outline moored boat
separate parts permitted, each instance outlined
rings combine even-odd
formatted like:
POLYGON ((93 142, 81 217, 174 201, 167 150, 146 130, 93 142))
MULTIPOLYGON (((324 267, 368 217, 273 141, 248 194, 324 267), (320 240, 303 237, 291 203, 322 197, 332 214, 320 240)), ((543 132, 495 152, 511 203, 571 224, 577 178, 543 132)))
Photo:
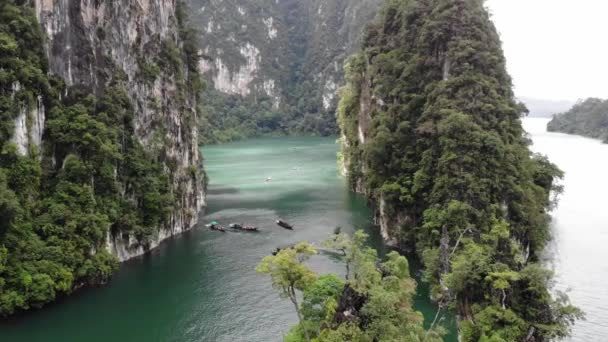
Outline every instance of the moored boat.
POLYGON ((293 225, 290 224, 280 219, 276 221, 276 224, 286 229, 293 230, 293 225))
POLYGON ((245 231, 252 231, 259 232, 258 227, 252 226, 243 226, 241 229, 245 231))
POLYGON ((247 226, 243 224, 240 224, 234 223, 229 225, 229 228, 237 230, 248 231, 253 232, 257 232, 258 230, 258 228, 253 226, 247 226))
POLYGON ((213 221, 205 226, 211 230, 217 231, 226 232, 225 228, 217 223, 216 221, 213 221))

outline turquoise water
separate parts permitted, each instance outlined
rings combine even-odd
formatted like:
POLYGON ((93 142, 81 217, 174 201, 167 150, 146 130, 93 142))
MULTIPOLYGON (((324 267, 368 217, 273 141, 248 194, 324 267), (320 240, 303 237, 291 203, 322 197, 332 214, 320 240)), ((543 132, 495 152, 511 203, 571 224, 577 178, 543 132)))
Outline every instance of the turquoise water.
MULTIPOLYGON (((372 214, 363 198, 348 191, 344 179, 337 174, 336 155, 338 148, 333 138, 272 138, 250 140, 204 148, 205 163, 210 179, 207 216, 201 218, 200 227, 167 242, 150 254, 124 264, 108 286, 81 291, 43 310, 25 315, 0 325, 0 341, 58 341, 167 341, 258 342, 278 341, 297 320, 290 302, 282 299, 271 289, 268 279, 255 273, 255 265, 277 247, 300 241, 307 241, 318 244, 329 236, 337 225, 351 232, 355 227, 367 230, 371 235, 370 244, 382 250, 381 240, 372 224, 372 214), (206 230, 201 224, 215 219, 223 224, 242 222, 260 227, 261 233, 223 233, 206 230), (274 220, 280 217, 294 225, 295 231, 288 231, 276 226, 274 220)), ((344 273, 344 266, 338 261, 322 255, 312 259, 310 265, 318 273, 344 273)), ((428 299, 428 288, 421 284, 414 304, 426 316, 428 325, 435 315, 435 309, 428 299)), ((457 341, 453 333, 445 341, 457 341)))

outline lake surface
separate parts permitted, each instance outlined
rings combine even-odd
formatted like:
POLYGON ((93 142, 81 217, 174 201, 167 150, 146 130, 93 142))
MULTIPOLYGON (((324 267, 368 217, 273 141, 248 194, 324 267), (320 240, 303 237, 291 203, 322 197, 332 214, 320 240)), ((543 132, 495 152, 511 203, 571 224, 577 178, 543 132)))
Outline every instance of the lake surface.
MULTIPOLYGON (((205 163, 210 179, 207 216, 201 219, 201 223, 216 220, 223 224, 241 222, 261 227, 261 233, 225 233, 209 231, 201 226, 164 244, 150 254, 124 264, 108 286, 82 291, 40 311, 34 312, 0 325, 0 342, 139 341, 277 342, 297 320, 290 301, 282 299, 272 290, 268 279, 255 273, 255 265, 277 247, 300 241, 307 241, 318 244, 330 236, 336 226, 342 226, 345 231, 352 232, 355 226, 371 233, 370 244, 382 250, 381 240, 372 224, 372 214, 362 197, 349 192, 344 181, 337 173, 336 155, 338 148, 333 138, 275 138, 250 140, 205 148, 205 163), (273 223, 278 216, 295 225, 295 231, 284 230, 273 223), (270 176, 272 181, 264 182, 270 176)), ((322 255, 311 259, 311 267, 319 273, 344 273, 344 266, 338 261, 322 255)), ((416 308, 426 316, 428 325, 435 315, 435 309, 428 299, 428 288, 421 283, 415 302, 416 308)), ((456 341, 453 328, 445 341, 456 341)))
POLYGON ((556 288, 563 291, 568 291, 571 301, 586 312, 587 320, 578 322, 574 330, 574 335, 569 341, 583 342, 608 341, 608 209, 606 200, 608 193, 608 146, 596 140, 570 135, 546 132, 547 119, 528 118, 524 120, 524 126, 531 135, 534 143, 533 150, 546 155, 566 173, 563 182, 565 192, 560 196, 559 205, 553 213, 554 242, 548 248, 547 257, 556 274, 556 288))
MULTIPOLYGON (((81 291, 46 308, 0 324, 0 342, 133 341, 206 341, 257 342, 278 341, 297 320, 290 303, 281 299, 270 287, 267 279, 254 273, 255 264, 276 247, 299 241, 318 243, 330 235, 337 225, 351 232, 355 226, 371 233, 371 245, 381 249, 382 245, 371 220, 372 214, 361 197, 348 191, 344 181, 336 172, 336 154, 339 149, 332 138, 275 138, 250 140, 205 148, 206 165, 211 181, 208 199, 210 206, 202 222, 217 220, 225 224, 236 221, 261 226, 261 233, 222 233, 209 231, 201 227, 167 242, 150 254, 124 264, 108 286, 81 291), (283 230, 272 223, 278 216, 296 225, 294 232, 283 230)), ((547 119, 524 119, 524 125, 534 141, 533 150, 545 154, 566 173, 563 183, 565 190, 553 215, 554 240, 547 250, 547 261, 556 271, 556 288, 568 292, 572 301, 586 312, 588 320, 577 323, 571 342, 606 341, 608 336, 608 211, 605 198, 608 193, 608 146, 596 140, 562 134, 546 132, 547 119)), ((341 262, 319 255, 312 260, 311 265, 318 273, 344 272, 341 262)), ((420 284, 415 306, 431 321, 435 309, 427 299, 428 287, 420 284)), ((453 331, 445 341, 456 341, 453 331)))

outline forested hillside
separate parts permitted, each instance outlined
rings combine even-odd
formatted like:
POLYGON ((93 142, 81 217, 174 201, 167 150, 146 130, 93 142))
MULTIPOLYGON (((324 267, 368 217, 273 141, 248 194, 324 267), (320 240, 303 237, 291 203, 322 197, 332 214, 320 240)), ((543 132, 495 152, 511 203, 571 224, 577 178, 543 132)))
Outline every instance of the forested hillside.
POLYGON ((0 0, 0 317, 44 305, 83 286, 102 284, 108 281, 119 262, 148 251, 167 237, 193 227, 203 203, 203 179, 197 142, 196 109, 202 84, 198 71, 194 37, 186 26, 184 9, 166 7, 157 2, 145 7, 135 4, 125 6, 100 0, 92 4, 70 1, 37 3, 38 8, 21 1, 0 0), (131 19, 146 24, 147 30, 131 32, 117 28, 128 24, 131 19), (66 8, 70 9, 70 18, 63 15, 66 8))
POLYGON ((366 30, 362 52, 349 59, 347 67, 347 85, 340 91, 339 120, 342 131, 342 160, 352 188, 365 194, 376 204, 377 219, 386 240, 402 248, 413 250, 424 260, 426 278, 432 283, 434 297, 443 308, 454 308, 461 319, 460 332, 463 341, 546 341, 567 335, 572 321, 580 314, 560 295, 553 299, 550 289, 552 274, 540 264, 540 254, 550 238, 549 215, 556 178, 561 176, 560 170, 546 159, 531 153, 525 140, 520 118, 525 108, 514 99, 511 80, 506 70, 500 39, 481 0, 388 0, 377 21, 366 30))
POLYGON ((557 132, 580 135, 592 138, 600 139, 608 144, 608 100, 603 100, 595 98, 590 98, 574 105, 569 111, 555 115, 548 125, 548 130, 552 132, 557 132))
POLYGON ((301 133, 323 135, 336 134, 338 130, 335 118, 336 92, 343 82, 343 61, 359 46, 362 29, 375 15, 382 0, 319 0, 249 1, 189 0, 193 22, 201 34, 203 44, 201 68, 208 82, 206 109, 208 125, 204 125, 200 135, 207 141, 225 141, 260 134, 301 133))

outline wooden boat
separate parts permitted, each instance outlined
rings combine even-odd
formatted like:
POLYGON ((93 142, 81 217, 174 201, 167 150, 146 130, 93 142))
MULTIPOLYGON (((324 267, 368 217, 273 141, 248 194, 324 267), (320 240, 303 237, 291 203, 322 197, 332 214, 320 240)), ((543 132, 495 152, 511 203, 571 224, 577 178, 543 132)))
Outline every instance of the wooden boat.
POLYGON ((210 223, 205 226, 211 230, 217 231, 226 232, 226 230, 223 226, 219 225, 216 221, 214 221, 210 223))
POLYGON ((253 226, 246 226, 242 224, 241 224, 234 223, 229 225, 229 228, 237 230, 247 231, 252 232, 258 232, 258 228, 253 226))
POLYGON ((223 232, 226 232, 226 229, 224 227, 218 225, 210 227, 211 231, 212 230, 223 232))
POLYGON ((241 229, 245 231, 258 232, 258 227, 250 226, 243 226, 241 229))
POLYGON ((276 224, 286 229, 293 230, 293 225, 290 224, 282 220, 278 220, 277 219, 276 224))

